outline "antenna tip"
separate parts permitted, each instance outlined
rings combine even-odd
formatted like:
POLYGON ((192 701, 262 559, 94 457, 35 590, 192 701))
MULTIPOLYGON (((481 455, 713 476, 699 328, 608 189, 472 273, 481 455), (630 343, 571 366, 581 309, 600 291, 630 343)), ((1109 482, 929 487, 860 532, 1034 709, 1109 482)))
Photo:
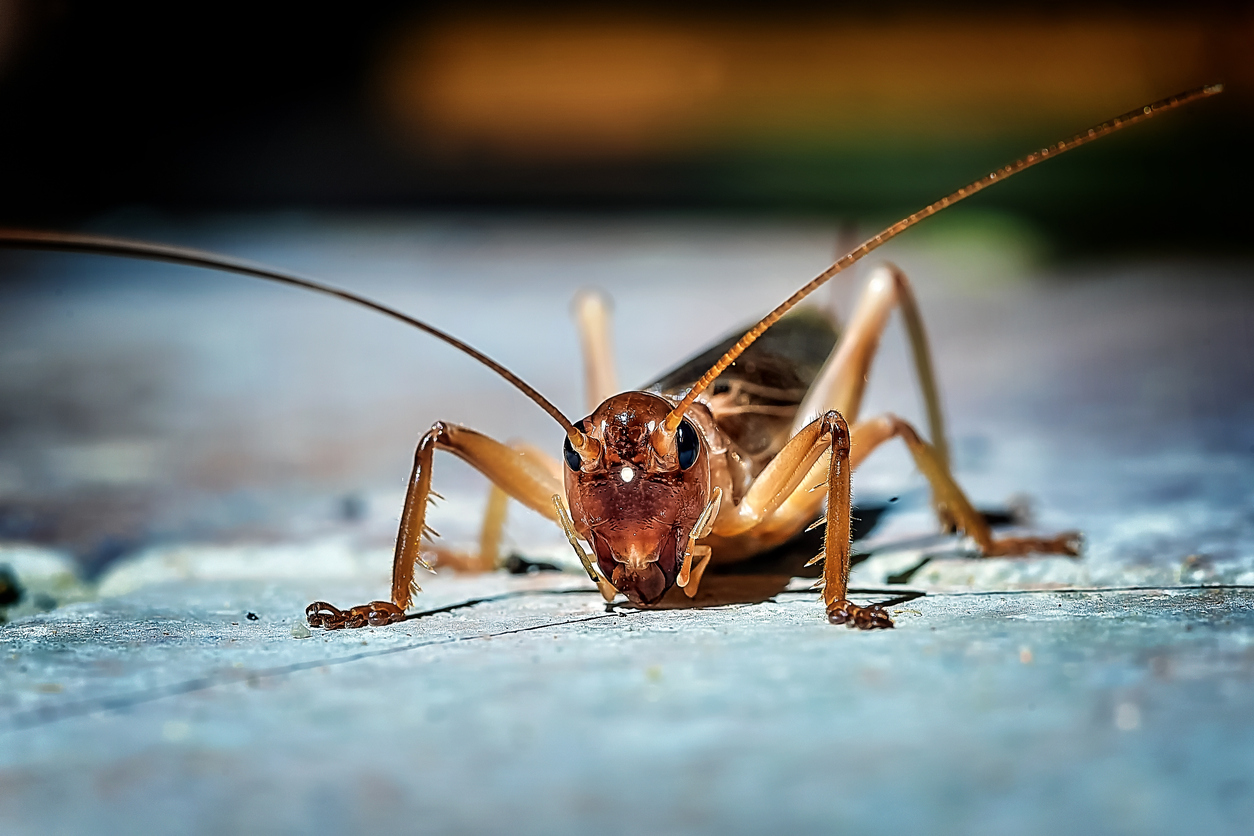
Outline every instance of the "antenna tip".
POLYGON ((1205 86, 1204 91, 1206 95, 1214 95, 1223 92, 1224 88, 1223 82, 1205 86))

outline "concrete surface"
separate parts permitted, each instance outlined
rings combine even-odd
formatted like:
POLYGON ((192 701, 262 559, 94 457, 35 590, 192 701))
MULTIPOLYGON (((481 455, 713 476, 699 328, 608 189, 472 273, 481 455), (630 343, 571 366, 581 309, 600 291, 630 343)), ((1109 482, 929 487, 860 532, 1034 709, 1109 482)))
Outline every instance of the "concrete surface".
MULTIPOLYGON (((782 594, 776 602, 715 609, 608 613, 596 594, 532 595, 494 600, 387 628, 293 638, 294 616, 310 596, 290 584, 206 583, 192 587, 154 588, 97 606, 82 605, 9 625, 4 635, 5 743, 1 791, 8 833, 158 832, 183 833, 352 831, 569 833, 754 832, 1121 833, 1246 832, 1254 809, 1254 689, 1254 589, 930 595, 895 609, 899 630, 865 635, 827 625, 813 593, 782 594)), ((493 578, 436 585, 425 603, 455 602, 522 585, 493 578)))
MULTIPOLYGON (((358 315, 246 282, 205 284, 172 268, 4 256, 0 407, 0 559, 25 592, 0 629, 0 814, 3 833, 449 832, 582 833, 934 832, 939 834, 1249 832, 1254 810, 1254 414, 1254 292, 1248 264, 1126 263, 1041 269, 1022 240, 961 231, 886 251, 915 278, 933 339, 962 481, 982 506, 1001 506, 1026 493, 1037 529, 1081 528, 1088 541, 1084 559, 967 560, 964 542, 933 536, 924 490, 900 450, 875 456, 854 476, 860 501, 890 506, 853 577, 861 599, 894 601, 898 630, 868 635, 828 626, 804 578, 756 603, 644 612, 606 607, 577 573, 431 577, 418 607, 428 614, 394 627, 327 633, 302 627, 303 606, 317 598, 352 604, 383 595, 398 499, 415 438, 436 418, 463 421, 502 437, 548 438, 548 420, 442 349, 358 315)), ((818 228, 660 222, 498 222, 470 227, 440 220, 219 222, 172 228, 121 218, 112 230, 182 241, 299 268, 402 304, 502 359, 574 413, 580 402, 564 305, 578 285, 600 283, 616 295, 624 381, 642 381, 784 295, 831 256, 834 235, 818 228)), ((472 538, 484 488, 473 474, 440 459, 441 529, 453 544, 472 538)), ((868 410, 919 414, 898 334, 889 333, 871 383, 868 410)), ((523 512, 511 515, 510 548, 567 563, 560 536, 523 512)))

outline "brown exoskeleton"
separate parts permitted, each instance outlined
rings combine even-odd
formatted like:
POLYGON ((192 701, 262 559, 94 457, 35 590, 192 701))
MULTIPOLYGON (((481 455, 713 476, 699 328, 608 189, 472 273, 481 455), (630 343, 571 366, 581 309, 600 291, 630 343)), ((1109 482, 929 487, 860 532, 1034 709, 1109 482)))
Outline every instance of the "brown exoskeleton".
POLYGON ((984 555, 1077 554, 1079 535, 996 538, 950 474, 943 422, 922 321, 906 276, 888 265, 872 275, 842 335, 824 315, 788 312, 826 281, 917 222, 1027 167, 1161 112, 1221 91, 1218 85, 1185 93, 1133 111, 1017 161, 903 219, 845 255, 739 337, 710 349, 642 390, 617 394, 609 351, 607 309, 596 294, 583 295, 576 305, 587 371, 590 415, 574 423, 512 372, 441 330, 363 297, 271 269, 186 249, 94 236, 0 230, 0 245, 151 258, 232 271, 330 294, 366 306, 424 330, 476 358, 525 393, 560 424, 566 436, 560 461, 528 446, 508 446, 468 428, 437 422, 419 441, 402 515, 393 563, 391 599, 343 610, 318 601, 306 611, 311 625, 332 628, 401 621, 413 597, 415 565, 429 566, 422 553, 435 450, 451 451, 488 477, 494 488, 484 540, 498 537, 506 495, 559 523, 589 575, 609 601, 621 593, 637 605, 655 604, 674 586, 693 598, 710 563, 742 560, 783 543, 818 520, 824 524, 823 595, 829 620, 866 629, 893 626, 881 607, 859 607, 846 599, 850 559, 850 474, 879 444, 900 437, 933 490, 933 503, 944 528, 966 533, 984 555), (928 414, 929 438, 892 414, 860 420, 862 394, 879 339, 894 307, 902 312, 928 414))

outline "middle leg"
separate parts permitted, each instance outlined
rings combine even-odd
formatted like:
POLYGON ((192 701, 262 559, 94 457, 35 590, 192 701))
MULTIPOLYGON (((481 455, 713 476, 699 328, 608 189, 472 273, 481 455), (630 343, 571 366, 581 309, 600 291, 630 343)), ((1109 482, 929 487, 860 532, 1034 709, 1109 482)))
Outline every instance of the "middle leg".
MULTIPOLYGON (((433 565, 452 568, 455 572, 472 574, 495 571, 503 565, 502 546, 507 518, 510 495, 495 482, 489 481, 489 490, 479 536, 477 552, 450 548, 437 544, 432 544, 429 549, 433 565)), ((555 482, 560 483, 562 478, 558 463, 536 447, 524 442, 512 442, 509 446, 521 456, 536 466, 547 470, 555 482)))

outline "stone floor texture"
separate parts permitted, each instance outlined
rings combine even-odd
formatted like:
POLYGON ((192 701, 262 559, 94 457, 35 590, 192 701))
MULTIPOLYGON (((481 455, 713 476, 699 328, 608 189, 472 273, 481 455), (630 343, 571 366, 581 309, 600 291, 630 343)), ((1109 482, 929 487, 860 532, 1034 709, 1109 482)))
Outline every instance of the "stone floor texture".
MULTIPOLYGON (((1082 559, 975 560, 964 540, 934 536, 924 486, 900 450, 877 454, 853 477, 860 505, 887 509, 854 570, 855 600, 888 602, 898 629, 865 634, 828 625, 808 579, 780 576, 777 564, 709 578, 705 606, 644 611, 606 605, 577 571, 430 577, 409 621, 391 627, 332 632, 307 629, 302 610, 315 598, 354 604, 383 595, 400 495, 415 440, 434 419, 462 421, 503 438, 553 439, 547 418, 443 350, 359 314, 239 281, 224 285, 173 268, 32 255, 0 263, 0 584, 21 589, 0 626, 0 831, 5 834, 436 833, 839 833, 1042 834, 1251 833, 1254 818, 1254 267, 1240 263, 1111 263, 1042 268, 1021 239, 960 229, 884 250, 914 278, 933 340, 954 443, 957 476, 983 508, 1028 504, 1033 530, 1081 529, 1087 541, 1082 559)), ((565 305, 577 287, 598 283, 616 296, 623 382, 639 383, 772 304, 826 264, 836 237, 821 228, 677 222, 226 219, 179 227, 120 217, 104 229, 188 243, 297 269, 366 291, 434 320, 517 370, 571 414, 582 408, 565 305)), ((473 538, 484 495, 481 478, 440 458, 438 527, 455 546, 473 538)), ((872 379, 866 410, 920 414, 899 332, 891 331, 872 379)), ((562 537, 537 517, 511 510, 508 549, 570 567, 562 537)), ((857 282, 834 295, 846 311, 857 282)))
POLYGON ((1092 833, 1247 832, 1254 805, 1254 589, 1193 589, 930 595, 893 608, 899 629, 868 635, 826 625, 814 593, 785 594, 770 602, 708 609, 609 612, 594 592, 555 594, 574 585, 492 578, 434 584, 426 605, 487 599, 388 628, 305 635, 295 615, 310 595, 289 584, 215 583, 162 587, 26 619, 5 630, 3 773, 0 791, 7 832, 39 834, 118 832, 190 833, 351 831, 568 833, 779 832, 1092 833))

